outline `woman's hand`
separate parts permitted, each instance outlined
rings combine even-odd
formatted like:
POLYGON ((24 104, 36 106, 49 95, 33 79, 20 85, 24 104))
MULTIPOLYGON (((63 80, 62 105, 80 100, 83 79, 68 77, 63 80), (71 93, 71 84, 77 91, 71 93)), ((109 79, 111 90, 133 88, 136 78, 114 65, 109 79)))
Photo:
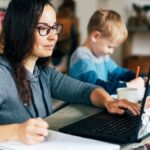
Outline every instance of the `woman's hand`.
POLYGON ((93 90, 91 94, 91 100, 92 104, 98 107, 107 107, 105 108, 109 111, 108 112, 112 113, 123 114, 125 110, 126 109, 127 109, 133 113, 135 115, 141 114, 140 113, 140 106, 139 104, 130 102, 124 99, 118 100, 113 100, 112 98, 104 89, 100 88, 97 88, 93 90))
POLYGON ((47 121, 46 123, 43 119, 39 118, 35 118, 37 119, 30 119, 27 121, 23 123, 17 125, 16 132, 17 133, 16 140, 19 141, 20 141, 26 144, 34 144, 44 141, 45 137, 48 136, 48 126, 47 121))
POLYGON ((133 113, 135 115, 139 115, 140 113, 141 106, 137 103, 133 103, 128 101, 124 99, 120 99, 122 100, 117 100, 107 101, 105 105, 107 110, 108 110, 108 112, 112 113, 123 114, 125 110, 126 109, 127 109, 133 113))

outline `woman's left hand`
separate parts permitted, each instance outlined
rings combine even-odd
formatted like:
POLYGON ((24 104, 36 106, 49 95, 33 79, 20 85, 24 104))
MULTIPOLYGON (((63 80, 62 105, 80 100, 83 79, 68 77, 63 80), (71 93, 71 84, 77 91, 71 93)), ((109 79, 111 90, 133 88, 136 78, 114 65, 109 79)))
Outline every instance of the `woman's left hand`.
POLYGON ((120 99, 122 100, 115 100, 107 101, 105 105, 105 106, 108 111, 108 112, 112 113, 123 114, 125 111, 127 109, 133 113, 135 115, 139 115, 140 113, 141 105, 137 103, 129 102, 129 101, 125 99, 120 99))

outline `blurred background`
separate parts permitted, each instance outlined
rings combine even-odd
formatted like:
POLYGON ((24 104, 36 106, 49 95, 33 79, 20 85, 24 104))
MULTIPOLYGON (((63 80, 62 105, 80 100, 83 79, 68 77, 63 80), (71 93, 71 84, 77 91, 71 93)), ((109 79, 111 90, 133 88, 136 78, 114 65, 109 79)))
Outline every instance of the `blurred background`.
MULTIPOLYGON (((60 71, 67 74, 68 63, 69 65, 69 59, 72 53, 76 48, 79 45, 84 41, 87 33, 86 30, 88 21, 90 17, 96 9, 101 8, 108 8, 116 11, 120 13, 126 24, 129 32, 129 36, 126 42, 120 47, 119 47, 111 57, 120 65, 131 69, 135 71, 137 65, 141 65, 141 70, 143 73, 147 73, 150 62, 150 0, 125 0, 127 1, 121 0, 50 0, 56 9, 58 20, 60 23, 65 24, 62 33, 61 33, 55 49, 52 58, 51 65, 55 67, 60 71)), ((3 19, 5 11, 7 10, 7 7, 10 0, 0 0, 0 30, 1 28, 1 23, 3 19)))

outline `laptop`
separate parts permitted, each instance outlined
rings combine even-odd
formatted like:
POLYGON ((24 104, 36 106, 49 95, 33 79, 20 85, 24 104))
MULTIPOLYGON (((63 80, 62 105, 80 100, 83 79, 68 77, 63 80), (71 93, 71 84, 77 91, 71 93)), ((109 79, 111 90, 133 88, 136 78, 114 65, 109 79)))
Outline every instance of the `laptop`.
POLYGON ((148 127, 150 122, 149 120, 150 118, 150 67, 149 69, 148 78, 146 86, 145 93, 143 99, 141 103, 141 111, 139 116, 135 116, 130 113, 129 111, 125 111, 124 115, 111 114, 107 112, 107 110, 102 111, 98 113, 84 119, 69 125, 59 129, 59 131, 66 133, 80 136, 90 138, 116 143, 120 144, 123 143, 131 143, 140 141, 145 138, 149 136, 150 134, 148 127))

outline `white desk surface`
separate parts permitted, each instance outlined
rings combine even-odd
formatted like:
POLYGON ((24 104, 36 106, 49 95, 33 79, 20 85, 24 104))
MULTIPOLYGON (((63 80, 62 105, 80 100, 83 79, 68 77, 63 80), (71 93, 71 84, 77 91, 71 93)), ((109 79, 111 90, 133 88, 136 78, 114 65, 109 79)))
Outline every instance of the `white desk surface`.
MULTIPOLYGON (((70 104, 72 105, 68 105, 56 112, 50 116, 44 119, 49 123, 50 129, 58 131, 57 130, 62 127, 63 127, 72 123, 80 120, 98 112, 102 110, 101 109, 89 106, 82 105, 70 104)), ((150 139, 146 139, 140 143, 135 143, 128 145, 121 145, 121 150, 128 150, 133 149, 140 150, 144 150, 143 146, 141 147, 139 146, 143 145, 149 141, 150 141, 150 139)))

